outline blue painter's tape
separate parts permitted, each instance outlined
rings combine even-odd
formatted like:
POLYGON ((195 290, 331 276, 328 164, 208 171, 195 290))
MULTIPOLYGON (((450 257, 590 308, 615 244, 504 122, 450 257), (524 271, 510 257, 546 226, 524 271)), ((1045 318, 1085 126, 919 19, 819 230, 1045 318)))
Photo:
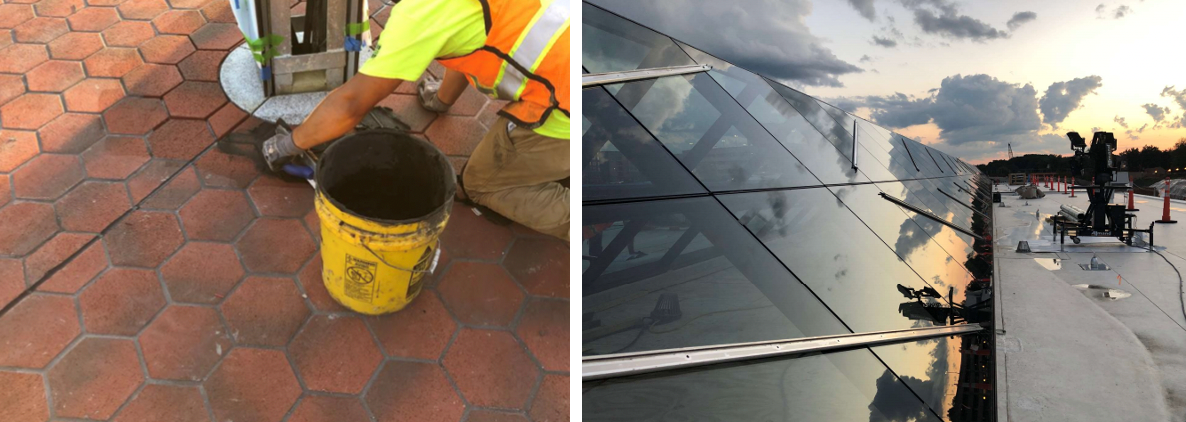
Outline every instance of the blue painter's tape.
POLYGON ((355 39, 352 37, 346 37, 344 44, 344 50, 352 52, 357 52, 361 51, 362 41, 355 39))
POLYGON ((261 80, 270 80, 271 76, 271 71, 269 66, 263 66, 260 70, 260 76, 261 80))

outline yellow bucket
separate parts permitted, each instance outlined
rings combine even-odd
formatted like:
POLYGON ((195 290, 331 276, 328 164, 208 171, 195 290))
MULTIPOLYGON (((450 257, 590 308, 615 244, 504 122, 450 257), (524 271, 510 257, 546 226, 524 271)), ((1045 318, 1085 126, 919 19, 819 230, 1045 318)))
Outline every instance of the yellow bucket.
POLYGON ((376 315, 398 311, 415 299, 422 289, 425 277, 434 271, 440 251, 439 236, 447 222, 456 188, 453 169, 444 154, 430 143, 391 129, 376 129, 357 133, 334 142, 319 158, 316 173, 316 208, 320 221, 322 243, 323 281, 331 297, 344 306, 361 314, 376 315))

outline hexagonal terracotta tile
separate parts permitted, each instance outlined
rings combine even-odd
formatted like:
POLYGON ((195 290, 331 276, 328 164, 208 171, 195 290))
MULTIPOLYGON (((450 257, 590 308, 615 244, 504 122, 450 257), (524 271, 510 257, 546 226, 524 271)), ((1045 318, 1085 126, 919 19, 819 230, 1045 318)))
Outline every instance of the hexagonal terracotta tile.
POLYGON ((103 420, 109 418, 125 402, 144 380, 134 342, 130 340, 92 337, 83 339, 47 372, 56 417, 63 417, 97 419, 103 420))
POLYGON ((437 364, 403 361, 388 361, 383 366, 365 397, 366 402, 378 421, 383 422, 410 421, 439 422, 450 422, 460 420, 466 406, 450 384, 441 368, 437 364))
POLYGON ((216 419, 220 421, 228 420, 262 422, 279 422, 296 401, 302 391, 283 353, 279 351, 245 348, 237 348, 230 352, 218 368, 203 385, 207 394, 216 419))
POLYGON ((444 301, 462 323, 484 326, 507 326, 512 322, 524 300, 524 295, 499 265, 471 262, 455 262, 444 276, 438 287, 444 301))
POLYGON ((331 297, 325 287, 322 276, 322 263, 320 254, 315 254, 308 264, 307 263, 298 275, 298 280, 308 299, 315 309, 320 311, 339 312, 347 311, 349 310, 337 302, 331 297))
POLYGON ((177 9, 198 9, 203 7, 208 3, 212 2, 212 0, 169 0, 171 7, 177 9))
POLYGON ((120 19, 114 7, 87 7, 70 16, 67 20, 72 31, 94 32, 98 32, 120 21, 120 19))
POLYGON ((195 51, 195 48, 188 37, 180 35, 159 35, 139 46, 143 54, 146 61, 150 63, 171 64, 177 64, 185 58, 191 53, 195 51))
POLYGON ((568 247, 561 240, 546 238, 519 238, 514 244, 504 260, 503 265, 507 270, 530 294, 542 296, 565 298, 569 297, 569 272, 568 247))
POLYGON ((289 182, 270 175, 266 175, 257 179, 247 191, 259 212, 264 216, 287 217, 301 218, 312 209, 315 194, 311 187, 306 182, 289 182))
POLYGON ((210 22, 229 23, 234 23, 236 22, 231 8, 229 2, 225 2, 212 1, 203 6, 201 10, 206 19, 210 22))
POLYGON ((156 384, 149 384, 116 415, 112 422, 144 422, 161 421, 184 422, 209 422, 209 415, 198 387, 194 386, 183 386, 156 384))
POLYGON ((179 213, 186 231, 191 239, 223 241, 231 241, 250 223, 255 219, 255 215, 247 201, 243 192, 239 191, 212 189, 200 190, 197 195, 181 208, 179 213))
POLYGON ((60 92, 84 78, 83 69, 79 62, 70 61, 50 60, 38 66, 25 75, 30 91, 60 92))
POLYGON ((455 202, 445 230, 441 236, 444 247, 450 251, 454 258, 460 258, 490 260, 496 260, 500 259, 513 237, 508 227, 492 224, 483 217, 474 214, 471 207, 455 202))
POLYGON ((123 183, 92 181, 88 181, 81 184, 63 197, 55 204, 62 227, 66 230, 97 233, 101 231, 131 208, 126 187, 123 183))
POLYGON ((186 81, 164 96, 165 101, 172 116, 196 118, 205 118, 211 115, 226 103, 227 99, 219 83, 213 82, 206 82, 186 81))
POLYGON ((36 3, 34 7, 39 16, 65 17, 70 16, 80 9, 86 8, 83 0, 43 0, 36 3))
POLYGON ((237 125, 245 120, 248 116, 245 112, 233 103, 229 102, 207 119, 215 133, 216 137, 222 137, 227 134, 237 125))
POLYGON ((487 130, 475 118, 446 115, 436 118, 425 132, 425 136, 435 145, 448 155, 455 156, 468 156, 472 154, 477 145, 484 136, 487 130))
POLYGON ((443 364, 469 403, 479 406, 517 409, 525 406, 539 375, 539 370, 527 355, 522 346, 508 332, 463 328, 460 334, 445 356, 443 364))
POLYGON ((227 52, 214 50, 202 50, 194 53, 179 63, 177 67, 186 80, 205 81, 218 82, 220 66, 223 59, 227 56, 227 52))
POLYGON ((6 205, 8 203, 12 200, 11 188, 9 175, 4 174, 0 174, 0 206, 6 205))
POLYGON ((195 163, 200 179, 204 185, 212 187, 226 187, 244 189, 261 174, 256 162, 252 157, 258 157, 258 149, 253 146, 247 145, 242 147, 237 151, 251 156, 226 153, 219 148, 212 149, 199 158, 195 163))
POLYGON ((108 46, 121 47, 136 47, 155 36, 155 32, 153 26, 148 22, 128 20, 117 23, 102 31, 103 38, 108 46))
POLYGON ((0 106, 18 97, 26 92, 25 84, 24 81, 20 75, 0 75, 0 106))
POLYGON ((150 159, 146 144, 142 138, 110 136, 104 138, 88 149, 82 155, 85 169, 89 178, 122 180, 126 178, 150 159))
POLYGON ((524 314, 516 330, 516 334, 528 347, 531 352, 541 364, 546 371, 569 371, 569 303, 564 301, 548 300, 536 300, 527 304, 524 314))
POLYGON ((0 73, 22 74, 49 59, 45 45, 36 44, 12 44, 0 50, 0 73))
POLYGON ((145 135, 168 118, 169 114, 164 104, 161 100, 150 98, 131 97, 123 100, 108 108, 103 114, 109 133, 118 134, 145 135))
POLYGON ((191 36, 198 49, 207 50, 228 50, 234 47, 243 40, 242 34, 235 25, 224 23, 208 23, 201 28, 194 32, 191 36))
POLYGON ((429 291, 421 294, 406 308, 396 313, 375 317, 368 317, 367 322, 372 328, 385 350, 389 355, 428 360, 438 360, 456 330, 457 325, 436 295, 429 291))
POLYGON ((164 12, 170 7, 162 0, 128 0, 118 5, 118 10, 124 19, 141 20, 150 20, 164 12))
POLYGON ((163 65, 148 63, 140 66, 125 75, 122 80, 129 94, 146 97, 162 97, 169 91, 182 82, 182 76, 176 67, 171 65, 163 65))
POLYGON ((171 255, 184 241, 176 217, 172 214, 163 212, 135 211, 116 224, 104 238, 112 263, 119 266, 133 266, 145 268, 155 268, 167 257, 171 255))
MULTIPOLYGON (((129 48, 107 47, 87 57, 83 62, 88 76, 95 77, 120 78, 143 63, 140 56, 134 48, 129 48)), ((92 110, 95 112, 102 110, 92 110)))
POLYGON ((4 303, 6 306, 14 300, 26 290, 25 277, 21 260, 17 259, 0 259, 0 303, 4 303))
POLYGON ((337 316, 315 315, 298 334, 289 347, 289 351, 297 370, 307 389, 313 390, 351 394, 359 394, 379 365, 383 357, 361 318, 350 316, 337 316))
POLYGON ((529 414, 534 422, 560 422, 569 420, 569 376, 546 374, 539 390, 530 407, 529 414))
POLYGON ((43 203, 25 202, 17 202, 0 209, 0 255, 22 256, 30 252, 44 241, 52 236, 59 228, 51 205, 43 203))
POLYGON ((81 60, 86 58, 103 48, 103 42, 100 34, 96 33, 70 32, 59 37, 48 44, 49 50, 49 56, 55 59, 72 60, 81 60))
POLYGON ((188 35, 206 23, 205 19, 198 10, 170 10, 157 17, 153 21, 154 25, 160 33, 167 34, 171 34, 188 35))
POLYGON ((149 136, 148 140, 154 157, 181 160, 190 160, 215 141, 215 139, 205 121, 191 120, 169 119, 166 123, 159 127, 149 136))
POLYGON ((196 193, 201 189, 200 184, 197 179, 196 173, 192 166, 188 166, 143 202, 139 205, 145 209, 176 210, 196 193))
POLYGON ((304 396, 287 422, 367 422, 371 420, 359 399, 352 397, 320 396, 304 396))
POLYGON ((46 17, 42 16, 30 20, 14 28, 13 33, 16 41, 22 43, 37 43, 44 44, 49 42, 61 35, 69 31, 65 19, 54 17, 46 17))
POLYGON ((224 302, 220 308, 230 327, 232 336, 237 343, 277 346, 282 346, 288 343, 310 312, 290 278, 256 277, 248 277, 224 302))
POLYGON ((531 422, 524 416, 517 413, 510 413, 503 411, 484 410, 472 409, 466 419, 466 422, 531 422))
POLYGON ((42 153, 12 174, 13 191, 17 198, 49 200, 57 198, 83 179, 83 172, 81 163, 77 156, 71 155, 47 154, 42 153))
POLYGON ((249 271, 271 273, 295 273, 317 249, 317 245, 311 239, 299 220, 262 218, 256 220, 243 236, 236 242, 236 247, 249 271))
MULTIPOLYGON (((420 105, 416 95, 400 94, 391 94, 379 103, 379 106, 389 107, 405 123, 409 125, 410 129, 414 132, 423 132, 437 117, 437 113, 428 110, 420 105)), ((401 85, 415 85, 410 83, 406 83, 401 85)))
POLYGON ((32 6, 25 4, 19 4, 10 3, 6 4, 0 4, 0 28, 14 28, 27 21, 34 18, 34 12, 32 6))
POLYGON ((76 154, 82 152, 100 140, 105 134, 100 115, 94 114, 68 112, 59 116, 38 130, 43 151, 50 152, 76 154))
POLYGON ((10 130, 0 129, 0 172, 10 172, 26 162, 38 154, 40 150, 39 149, 37 137, 35 132, 10 130))
MULTIPOLYGON (((124 97, 124 89, 118 79, 104 79, 90 78, 78 83, 64 92, 63 96, 67 110, 94 113, 100 113, 124 97)), ((90 58, 96 57, 100 52, 90 58)))
POLYGON ((17 98, 0 107, 0 122, 5 128, 20 129, 36 129, 55 118, 63 112, 61 99, 58 95, 52 94, 28 93, 17 98))
POLYGON ((217 311, 212 308, 193 306, 172 305, 167 308, 148 327, 139 337, 148 373, 153 379, 167 379, 189 381, 201 381, 231 348, 231 342, 228 331, 221 321, 217 311))
POLYGON ((482 94, 471 86, 467 86, 460 97, 453 103, 446 113, 449 115, 464 116, 476 116, 483 108, 489 100, 486 96, 482 94))
POLYGON ((62 263, 93 239, 94 235, 63 232, 59 232, 30 255, 25 258, 26 280, 29 285, 35 283, 53 268, 62 263))
POLYGON ((141 269, 121 268, 113 268, 105 273, 84 289, 79 297, 80 308, 85 328, 88 333, 109 334, 131 336, 139 332, 166 303, 160 284, 154 271, 141 269))
POLYGON ((4 339, 6 347, 0 349, 0 366, 31 368, 43 368, 61 352, 81 331, 75 307, 72 299, 68 297, 33 294, 25 298, 9 310, 0 321, 0 338, 4 339))
POLYGON ((5 389, 0 389, 0 417, 7 421, 16 422, 45 422, 49 417, 43 379, 40 374, 0 371, 0 385, 4 385, 5 389))
POLYGON ((139 202, 164 183, 186 164, 184 161, 153 158, 132 176, 127 179, 127 183, 131 194, 133 202, 139 202))
POLYGON ((102 242, 95 242, 83 249, 81 253, 74 257, 45 281, 37 287, 37 291, 43 291, 70 294, 74 294, 103 270, 108 267, 107 259, 102 242))
POLYGON ((230 245, 218 243, 189 242, 162 267, 161 274, 171 299, 177 302, 214 304, 220 302, 245 274, 237 256, 230 245))

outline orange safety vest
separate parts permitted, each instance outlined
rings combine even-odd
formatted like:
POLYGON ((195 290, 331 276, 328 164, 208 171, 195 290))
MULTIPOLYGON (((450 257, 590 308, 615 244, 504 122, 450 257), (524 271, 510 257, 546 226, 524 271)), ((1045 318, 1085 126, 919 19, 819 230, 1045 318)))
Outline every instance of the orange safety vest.
POLYGON ((487 39, 484 47, 464 56, 437 60, 445 67, 463 73, 475 88, 493 98, 512 101, 497 113, 518 125, 531 129, 540 127, 554 109, 569 115, 569 44, 570 8, 568 0, 479 0, 483 7, 487 39))

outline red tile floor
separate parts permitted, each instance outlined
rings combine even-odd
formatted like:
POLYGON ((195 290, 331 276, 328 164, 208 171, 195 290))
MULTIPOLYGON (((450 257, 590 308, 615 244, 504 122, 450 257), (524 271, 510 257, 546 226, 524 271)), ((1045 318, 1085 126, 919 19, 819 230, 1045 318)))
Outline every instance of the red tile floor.
MULTIPOLYGON (((2 0, 0 20, 0 422, 80 420, 209 422, 416 421, 555 421, 568 419, 568 246, 524 228, 495 226, 457 204, 443 237, 442 261, 428 288, 407 310, 385 317, 362 317, 336 305, 320 283, 319 230, 309 186, 261 174, 250 159, 222 151, 215 141, 231 132, 249 130, 259 123, 228 102, 217 81, 219 62, 242 40, 225 0, 2 0)), ((487 128, 498 105, 469 90, 447 116, 420 110, 408 83, 384 102, 461 166, 487 128)), ((370 5, 376 35, 389 8, 376 1, 370 5)))

